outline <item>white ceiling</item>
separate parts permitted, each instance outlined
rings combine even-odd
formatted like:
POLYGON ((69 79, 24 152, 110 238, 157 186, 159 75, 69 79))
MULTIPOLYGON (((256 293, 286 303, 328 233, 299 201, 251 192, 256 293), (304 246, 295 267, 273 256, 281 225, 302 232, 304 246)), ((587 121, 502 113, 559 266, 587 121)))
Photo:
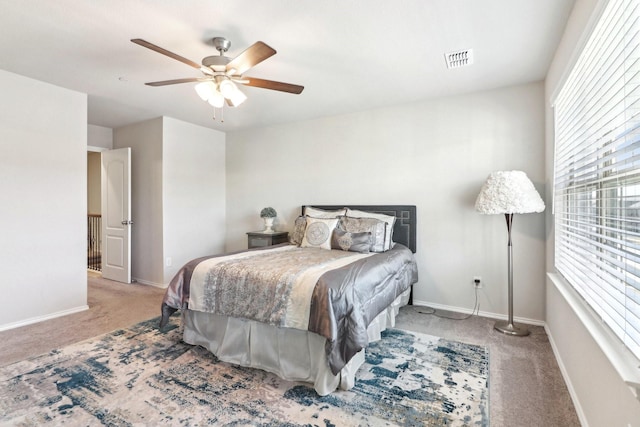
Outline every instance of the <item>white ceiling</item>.
POLYGON ((290 122, 383 107, 426 99, 543 80, 575 0, 230 0, 0 0, 0 68, 5 70, 88 94, 88 123, 112 128, 163 115, 224 131, 290 122), (213 108, 198 98, 191 83, 160 87, 144 86, 144 82, 201 76, 198 70, 130 42, 138 37, 199 63, 203 57, 217 54, 210 41, 215 36, 224 36, 232 42, 227 56, 234 57, 259 39, 279 52, 250 70, 247 75, 306 86, 302 94, 297 95, 250 87, 241 87, 249 99, 238 108, 224 108, 224 123, 212 120, 213 108), (474 65, 448 71, 443 57, 446 52, 471 48, 474 52, 474 65))

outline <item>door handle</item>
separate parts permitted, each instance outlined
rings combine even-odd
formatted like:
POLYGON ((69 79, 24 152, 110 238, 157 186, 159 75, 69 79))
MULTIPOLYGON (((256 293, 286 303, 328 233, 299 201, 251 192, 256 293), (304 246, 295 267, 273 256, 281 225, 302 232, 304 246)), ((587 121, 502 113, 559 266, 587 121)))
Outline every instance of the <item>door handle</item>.
POLYGON ((131 220, 124 220, 120 223, 123 225, 129 225, 133 224, 133 221, 131 220))

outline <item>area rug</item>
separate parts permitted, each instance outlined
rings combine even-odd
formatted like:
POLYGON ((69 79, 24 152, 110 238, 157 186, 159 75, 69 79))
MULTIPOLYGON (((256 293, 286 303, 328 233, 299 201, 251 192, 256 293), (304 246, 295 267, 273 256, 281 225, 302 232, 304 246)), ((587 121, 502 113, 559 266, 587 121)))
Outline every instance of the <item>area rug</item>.
POLYGON ((0 425, 85 425, 136 426, 140 425, 229 426, 483 426, 489 425, 488 404, 488 352, 486 348, 395 329, 385 330, 382 340, 371 344, 366 351, 366 361, 356 376, 356 384, 352 390, 335 392, 325 397, 319 397, 310 385, 282 380, 272 374, 256 369, 238 367, 220 361, 205 349, 183 343, 178 325, 180 318, 174 316, 165 331, 158 331, 158 319, 154 319, 30 359, 0 369, 0 425))

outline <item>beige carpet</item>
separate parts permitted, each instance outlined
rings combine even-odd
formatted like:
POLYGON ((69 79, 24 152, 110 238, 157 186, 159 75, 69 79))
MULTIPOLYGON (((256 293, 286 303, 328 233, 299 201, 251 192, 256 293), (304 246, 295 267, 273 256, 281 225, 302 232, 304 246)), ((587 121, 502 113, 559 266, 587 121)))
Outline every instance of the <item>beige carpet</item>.
MULTIPOLYGON (((568 392, 552 352, 546 333, 542 327, 531 327, 532 335, 528 337, 509 337, 493 331, 494 320, 478 317, 457 321, 419 313, 412 307, 404 307, 399 314, 396 327, 446 338, 489 347, 490 355, 489 404, 491 425, 495 427, 555 427, 571 427, 580 425, 568 392)), ((142 285, 127 285, 102 279, 98 277, 88 277, 88 296, 89 310, 64 317, 0 333, 0 367, 30 357, 119 328, 129 326, 143 320, 158 316, 164 290, 142 285)))
POLYGON ((95 273, 88 273, 88 300, 89 310, 6 331, 0 332, 0 366, 1 366, 77 342, 160 315, 160 306, 165 290, 158 288, 137 284, 125 284, 103 279, 95 273))
MULTIPOLYGON (((532 334, 527 337, 511 337, 493 330, 495 320, 476 316, 463 320, 455 321, 417 312, 418 308, 408 306, 402 309, 397 319, 396 328, 409 330, 488 347, 490 356, 489 395, 490 417, 491 425, 495 427, 571 427, 580 425, 575 409, 551 348, 548 337, 543 327, 537 326, 528 326, 532 334)), ((437 312, 452 317, 465 317, 457 313, 437 312)))

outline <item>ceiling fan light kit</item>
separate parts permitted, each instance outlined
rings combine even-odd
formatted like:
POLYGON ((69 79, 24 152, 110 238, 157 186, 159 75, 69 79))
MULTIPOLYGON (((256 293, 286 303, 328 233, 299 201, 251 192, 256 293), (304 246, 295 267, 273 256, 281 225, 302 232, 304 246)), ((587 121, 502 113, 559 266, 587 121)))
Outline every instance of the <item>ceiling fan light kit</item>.
POLYGON ((195 86, 195 89, 198 95, 203 101, 207 101, 211 105, 216 108, 222 108, 225 100, 221 93, 217 89, 216 85, 210 81, 206 81, 200 83, 195 86))
POLYGON ((223 108, 225 100, 223 96, 217 92, 215 92, 213 96, 207 100, 209 104, 215 108, 223 108))
POLYGON ((231 106, 237 106, 243 103, 247 98, 247 96, 242 92, 238 89, 236 87, 236 90, 232 93, 228 99, 230 103, 231 106))
POLYGON ((224 79, 219 83, 218 87, 221 94, 226 98, 231 98, 232 95, 237 89, 236 85, 230 80, 228 79, 224 79))
POLYGON ((200 97, 203 101, 207 101, 208 99, 212 97, 214 91, 216 91, 216 86, 210 81, 206 81, 197 84, 194 88, 196 92, 200 97))
POLYGON ((303 86, 243 76, 246 71, 263 61, 274 55, 276 51, 261 41, 255 43, 233 59, 224 56, 231 44, 228 40, 222 37, 216 37, 211 40, 219 55, 205 57, 202 61, 202 65, 141 39, 131 39, 132 42, 169 57, 199 70, 203 73, 204 77, 178 79, 144 83, 150 86, 162 86, 193 82, 199 82, 195 87, 195 91, 202 100, 207 102, 215 108, 223 108, 225 101, 229 107, 239 106, 248 98, 236 85, 240 84, 295 94, 299 94, 304 90, 303 86))
POLYGON ((226 99, 229 102, 231 106, 237 106, 244 102, 247 98, 245 94, 241 92, 235 84, 229 79, 221 78, 223 79, 210 80, 199 83, 195 86, 195 91, 202 100, 207 102, 216 108, 222 108, 226 99))

